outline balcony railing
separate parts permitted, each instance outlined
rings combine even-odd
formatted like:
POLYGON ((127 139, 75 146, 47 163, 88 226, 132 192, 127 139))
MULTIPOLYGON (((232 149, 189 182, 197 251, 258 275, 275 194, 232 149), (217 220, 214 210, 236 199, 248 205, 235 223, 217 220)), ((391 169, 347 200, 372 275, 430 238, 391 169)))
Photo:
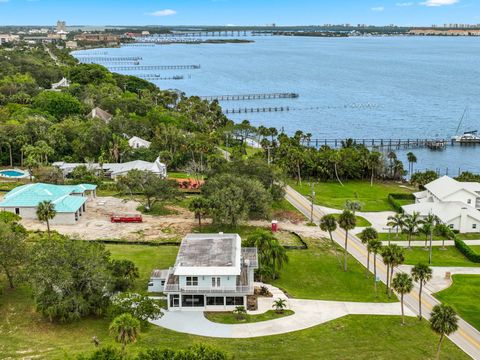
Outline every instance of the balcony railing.
POLYGON ((253 293, 254 289, 253 286, 245 286, 223 287, 212 287, 190 286, 186 286, 182 287, 178 284, 166 284, 164 291, 167 292, 177 292, 194 294, 197 293, 253 293))

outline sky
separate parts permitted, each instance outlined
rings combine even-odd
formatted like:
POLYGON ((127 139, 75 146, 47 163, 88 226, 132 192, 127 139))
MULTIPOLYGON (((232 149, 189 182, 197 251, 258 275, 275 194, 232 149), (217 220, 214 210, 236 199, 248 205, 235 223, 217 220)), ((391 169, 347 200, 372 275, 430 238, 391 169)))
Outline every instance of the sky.
POLYGON ((300 25, 341 24, 345 23, 383 25, 393 24, 414 26, 450 23, 459 23, 480 24, 480 0, 299 0, 0 0, 0 25, 53 25, 59 19, 67 21, 67 25, 262 25, 274 23, 278 25, 300 25))

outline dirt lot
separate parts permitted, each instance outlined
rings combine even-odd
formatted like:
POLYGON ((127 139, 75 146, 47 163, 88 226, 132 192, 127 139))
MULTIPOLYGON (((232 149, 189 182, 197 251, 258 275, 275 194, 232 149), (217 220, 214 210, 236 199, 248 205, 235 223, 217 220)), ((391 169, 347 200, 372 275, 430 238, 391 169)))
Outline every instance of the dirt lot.
MULTIPOLYGON (((52 225, 51 228, 63 234, 68 235, 73 238, 90 240, 101 239, 148 240, 180 240, 186 234, 190 232, 196 223, 193 214, 181 208, 175 208, 177 215, 156 216, 143 215, 143 223, 130 223, 126 224, 110 222, 110 216, 111 212, 123 214, 140 214, 136 209, 140 204, 134 201, 128 201, 112 197, 98 197, 87 202, 87 210, 78 223, 74 225, 52 225)), ((34 220, 22 220, 22 224, 29 230, 46 230, 46 225, 34 220)))

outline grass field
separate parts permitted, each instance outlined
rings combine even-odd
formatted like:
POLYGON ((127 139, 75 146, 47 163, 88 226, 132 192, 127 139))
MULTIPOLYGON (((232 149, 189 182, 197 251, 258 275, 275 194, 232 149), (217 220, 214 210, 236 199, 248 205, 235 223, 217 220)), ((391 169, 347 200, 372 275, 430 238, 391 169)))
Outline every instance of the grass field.
MULTIPOLYGON (((313 328, 284 335, 249 339, 223 339, 205 338, 178 333, 154 326, 143 329, 136 344, 127 347, 129 353, 134 354, 147 347, 153 347, 181 349, 200 342, 216 346, 238 359, 300 359, 365 359, 414 360, 433 358, 438 337, 430 330, 426 322, 420 322, 413 318, 408 318, 406 326, 400 326, 400 317, 374 316, 348 316, 313 328)), ((6 288, 0 296, 0 353, 3 358, 18 359, 34 358, 43 359, 65 359, 81 352, 93 351, 92 337, 96 336, 103 346, 115 344, 108 332, 108 319, 91 318, 69 324, 52 324, 44 320, 35 310, 28 287, 21 287, 12 291, 6 288)), ((283 272, 281 280, 292 294, 302 293, 301 287, 312 286, 312 289, 304 289, 314 298, 349 298, 367 300, 372 298, 373 291, 362 277, 363 269, 350 260, 350 273, 345 274, 339 268, 333 255, 321 248, 310 251, 289 252, 291 261, 289 267, 283 272), (295 278, 296 267, 300 270, 295 278)), ((172 265, 178 248, 174 247, 156 247, 125 245, 107 245, 114 258, 132 259, 139 267, 141 276, 136 285, 138 290, 144 290, 151 268, 164 268, 172 265)), ((444 345, 441 359, 469 359, 466 355, 447 340, 444 345)), ((0 278, 0 285, 5 285, 5 280, 0 278)))
MULTIPOLYGON (((443 250, 439 247, 433 247, 432 254, 432 266, 448 266, 471 267, 476 267, 480 266, 480 264, 472 262, 466 258, 463 254, 459 252, 457 248, 450 246, 443 250)), ((424 249, 423 247, 419 248, 418 247, 410 249, 405 249, 405 264, 415 265, 421 262, 427 264, 428 264, 429 255, 429 251, 424 249)))
MULTIPOLYGON (((346 201, 358 199, 363 205, 362 211, 368 212, 387 211, 392 211, 394 210, 387 200, 390 193, 411 193, 411 191, 394 183, 375 183, 371 187, 369 181, 352 181, 345 182, 343 186, 336 182, 327 182, 315 183, 315 203, 324 206, 339 209, 343 209, 346 201)), ((307 195, 311 195, 311 185, 307 182, 302 183, 302 185, 297 185, 293 180, 289 184, 302 194, 307 195)))
POLYGON ((441 301, 452 306, 458 314, 473 326, 480 330, 480 304, 477 299, 479 288, 480 290, 480 276, 476 275, 452 275, 453 282, 452 286, 434 295, 441 301))
MULTIPOLYGON (((369 221, 362 217, 358 216, 356 216, 356 226, 359 227, 368 227, 372 225, 369 221)), ((338 221, 338 219, 340 216, 340 214, 334 214, 335 217, 338 221)))
MULTIPOLYGON (((467 233, 465 234, 457 234, 456 237, 462 240, 480 240, 480 234, 476 233, 467 233)), ((408 241, 408 235, 403 233, 399 233, 397 238, 396 234, 393 230, 390 237, 390 241, 408 241)), ((412 236, 412 241, 425 241, 425 235, 421 234, 412 236)), ((383 241, 387 241, 389 234, 387 233, 379 233, 379 239, 383 241)), ((442 240, 442 237, 436 236, 434 234, 433 239, 434 241, 442 240)))
POLYGON ((209 321, 225 324, 235 324, 250 323, 261 322, 280 318, 289 316, 295 313, 291 310, 286 310, 282 313, 277 313, 273 310, 270 310, 263 314, 251 315, 246 315, 245 319, 239 320, 236 315, 231 312, 204 312, 205 316, 209 321))
MULTIPOLYGON (((289 263, 282 271, 278 280, 273 281, 273 285, 287 291, 289 295, 296 298, 309 299, 368 302, 380 302, 399 301, 394 299, 389 300, 385 293, 385 288, 383 284, 379 284, 377 296, 374 292, 373 274, 368 280, 365 276, 365 268, 350 256, 348 261, 349 269, 346 273, 340 267, 331 245, 324 240, 314 245, 309 241, 309 250, 298 250, 288 251, 289 263)), ((343 259, 343 252, 339 252, 339 256, 343 259)))

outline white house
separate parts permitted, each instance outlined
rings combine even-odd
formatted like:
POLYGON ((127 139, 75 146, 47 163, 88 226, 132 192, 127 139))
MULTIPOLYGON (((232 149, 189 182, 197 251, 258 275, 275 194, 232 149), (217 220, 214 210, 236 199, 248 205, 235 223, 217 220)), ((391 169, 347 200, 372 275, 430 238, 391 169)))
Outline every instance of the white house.
POLYGON ((134 136, 128 140, 129 146, 134 149, 143 148, 149 148, 151 144, 152 143, 148 141, 138 137, 134 136))
POLYGON ((480 183, 464 182, 460 182, 447 176, 445 176, 425 185, 425 191, 415 193, 416 203, 411 205, 407 205, 402 207, 406 214, 412 214, 417 211, 422 217, 432 214, 438 216, 442 222, 454 229, 464 233, 480 231, 480 183))
POLYGON ((229 311, 234 310, 236 306, 247 306, 247 296, 254 294, 254 270, 258 267, 257 248, 242 248, 240 235, 234 234, 221 234, 189 234, 183 240, 174 267, 167 270, 157 270, 153 272, 148 288, 151 292, 163 289, 168 299, 168 307, 170 311, 180 310, 187 311, 229 311))
POLYGON ((0 204, 0 210, 14 213, 25 219, 37 219, 36 211, 38 204, 44 201, 51 201, 56 211, 56 215, 51 221, 52 224, 63 224, 72 225, 77 223, 86 211, 86 204, 89 196, 94 197, 96 194, 96 185, 89 184, 71 185, 56 185, 40 183, 35 183, 17 187, 6 194, 0 204))
POLYGON ((122 163, 107 163, 103 164, 95 163, 76 163, 54 162, 52 165, 60 169, 65 177, 73 172, 75 168, 82 166, 86 166, 88 170, 93 170, 97 172, 103 172, 105 176, 107 176, 114 180, 115 180, 120 176, 126 175, 131 170, 149 171, 164 178, 167 176, 167 169, 165 164, 161 162, 158 157, 153 163, 140 160, 122 163))

